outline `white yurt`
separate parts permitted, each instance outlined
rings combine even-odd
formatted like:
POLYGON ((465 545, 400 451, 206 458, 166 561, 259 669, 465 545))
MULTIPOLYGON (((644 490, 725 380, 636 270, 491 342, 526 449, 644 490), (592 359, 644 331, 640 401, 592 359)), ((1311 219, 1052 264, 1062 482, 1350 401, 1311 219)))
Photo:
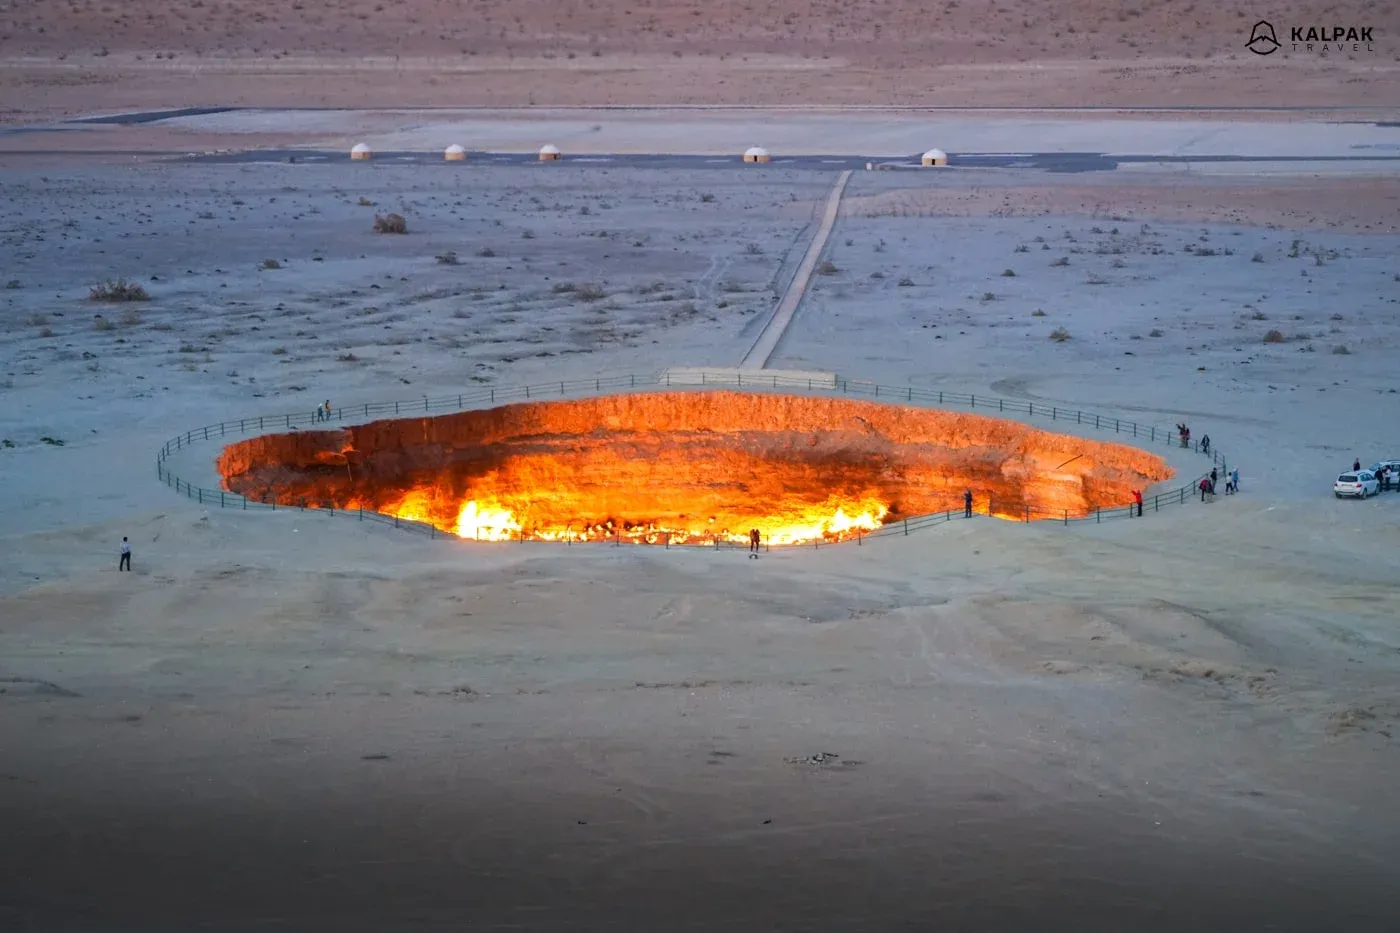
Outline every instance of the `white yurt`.
POLYGON ((758 147, 751 147, 745 151, 743 158, 745 163, 767 163, 771 161, 771 156, 765 149, 758 147))
POLYGON ((931 149, 923 153, 921 160, 922 166, 946 166, 948 163, 946 153, 939 149, 931 149))
POLYGON ((444 154, 445 160, 452 161, 462 161, 466 159, 466 151, 463 146, 456 144, 452 144, 445 149, 444 154))
POLYGON ((553 161, 561 159, 560 149, 552 144, 546 144, 539 150, 539 159, 542 161, 553 161))
POLYGON ((353 146, 351 150, 351 158, 357 160, 365 160, 371 158, 372 154, 371 148, 367 144, 359 143, 353 146))

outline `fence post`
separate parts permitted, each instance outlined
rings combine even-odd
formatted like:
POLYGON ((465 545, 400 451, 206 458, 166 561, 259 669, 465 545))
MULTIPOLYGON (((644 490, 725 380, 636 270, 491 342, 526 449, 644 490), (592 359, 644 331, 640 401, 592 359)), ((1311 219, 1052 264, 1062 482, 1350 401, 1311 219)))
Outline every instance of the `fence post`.
POLYGON ((458 399, 457 408, 460 409, 463 407, 463 396, 459 394, 458 399))
POLYGON ((971 401, 970 406, 971 408, 975 409, 975 394, 969 397, 971 401))
POLYGON ((490 390, 490 400, 493 405, 494 403, 494 386, 490 390))
POLYGON ((939 396, 939 404, 942 405, 943 403, 943 393, 940 389, 939 396))
POLYGON ((858 546, 863 546, 863 536, 860 530, 861 529, 857 529, 857 540, 858 546))
POLYGON ((394 515, 394 524, 395 528, 399 528, 399 517, 396 515, 394 515))
POLYGON ((290 426, 290 414, 285 417, 285 425, 289 430, 290 426))
POLYGON ((1004 411, 1004 399, 998 398, 998 411, 1000 412, 1004 411))
POLYGON ((197 493, 198 500, 199 504, 203 505, 203 499, 202 497, 203 491, 202 487, 199 487, 197 493))
POLYGON ((358 520, 362 522, 364 513, 363 507, 361 506, 358 511, 358 520))
MULTIPOLYGON (((908 388, 907 400, 912 402, 912 387, 908 388)), ((809 389, 810 387, 810 379, 809 381, 809 389)))
POLYGON ((1102 511, 1100 507, 1096 512, 1096 523, 1101 523, 1101 513, 1102 511))
POLYGON ((903 520, 904 533, 906 537, 909 533, 908 522, 907 518, 903 520))
POLYGON ((1133 428, 1133 437, 1136 438, 1138 433, 1137 429, 1138 427, 1136 422, 1132 422, 1133 428))
POLYGON ((1151 432, 1150 438, 1152 442, 1155 442, 1155 426, 1152 426, 1150 430, 1151 432))
POLYGON ((1068 509, 1064 510, 1064 524, 1067 528, 1068 520, 1068 515, 1067 510, 1068 509))
POLYGON ((1029 507, 1027 504, 1025 507, 1025 522, 1028 523, 1029 521, 1029 507))
POLYGON ((436 535, 436 530, 435 526, 430 524, 430 538, 435 539, 436 535))
POLYGON ((1052 420, 1057 420, 1057 408, 1052 406, 1052 420))
POLYGON ((220 507, 221 509, 225 507, 225 493, 221 490, 219 494, 220 498, 220 507))
POLYGON ((1097 430, 1100 426, 1100 416, 1095 415, 1095 427, 1097 430))
POLYGON ((425 411, 426 412, 430 411, 429 401, 425 395, 424 401, 425 411))

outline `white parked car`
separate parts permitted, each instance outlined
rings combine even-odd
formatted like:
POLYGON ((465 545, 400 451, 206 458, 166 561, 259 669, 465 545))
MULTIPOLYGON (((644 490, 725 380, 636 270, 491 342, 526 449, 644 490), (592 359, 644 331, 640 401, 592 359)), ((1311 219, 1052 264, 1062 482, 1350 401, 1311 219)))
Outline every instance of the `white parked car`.
POLYGON ((1379 461, 1368 468, 1369 472, 1378 475, 1382 466, 1387 467, 1387 476, 1390 487, 1395 487, 1400 481, 1400 459, 1392 459, 1379 461))
POLYGON ((1352 497, 1365 498, 1379 493, 1379 483, 1374 473, 1366 470, 1347 472, 1340 475, 1334 484, 1334 492, 1337 497, 1352 497))

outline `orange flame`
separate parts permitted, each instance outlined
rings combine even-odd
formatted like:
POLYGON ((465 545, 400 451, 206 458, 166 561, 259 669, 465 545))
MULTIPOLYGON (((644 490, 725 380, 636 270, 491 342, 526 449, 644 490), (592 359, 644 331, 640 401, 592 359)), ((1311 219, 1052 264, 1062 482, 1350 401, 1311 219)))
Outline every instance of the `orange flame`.
MULTIPOLYGON (((832 499, 820 505, 806 506, 777 517, 755 517, 747 528, 712 528, 713 520, 674 526, 652 522, 618 522, 611 519, 593 524, 569 522, 563 526, 526 527, 512 510, 497 502, 471 499, 456 507, 442 501, 433 489, 414 489, 392 503, 378 505, 377 511, 403 519, 435 525, 468 540, 503 541, 522 539, 581 542, 616 538, 655 544, 723 541, 747 544, 749 527, 758 529, 765 544, 782 545, 842 540, 878 529, 889 510, 883 502, 871 497, 855 500, 832 499), (455 520, 443 520, 455 510, 455 520)), ((351 509, 365 504, 356 502, 350 505, 351 509)))

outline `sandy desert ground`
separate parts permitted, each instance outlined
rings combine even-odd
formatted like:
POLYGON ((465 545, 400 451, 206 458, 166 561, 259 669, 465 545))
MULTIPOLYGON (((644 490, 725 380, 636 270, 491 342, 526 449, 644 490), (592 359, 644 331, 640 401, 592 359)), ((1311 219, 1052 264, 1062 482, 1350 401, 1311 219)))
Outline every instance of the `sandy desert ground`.
MULTIPOLYGON (((798 261, 834 174, 769 167, 698 174, 589 165, 471 166, 42 162, 29 155, 0 162, 5 218, 0 372, 0 735, 3 739, 0 925, 19 930, 744 929, 1390 930, 1400 907, 1400 809, 1390 788, 1400 756, 1398 493, 1363 502, 1334 500, 1329 483, 1354 458, 1400 457, 1395 177, 1140 171, 1054 177, 1024 170, 854 173, 819 275, 770 365, 1087 408, 1169 428, 1184 419, 1240 465, 1243 493, 1127 521, 1065 527, 981 519, 859 546, 773 551, 752 563, 733 550, 488 545, 427 539, 337 516, 204 510, 155 480, 155 449, 180 430, 220 419, 559 379, 687 365, 736 366, 798 261), (112 275, 140 280, 152 300, 119 306, 86 301, 89 286, 112 275), (407 236, 372 234, 375 212, 405 215, 407 236), (120 536, 134 541, 135 573, 116 572, 120 536)), ((180 464, 207 479, 216 444, 180 464)), ((1171 454, 1183 474, 1206 462, 1171 454)))
POLYGON ((1328 3, 1175 2, 1107 3, 1097 0, 944 0, 857 0, 845 3, 753 3, 746 0, 601 0, 587 5, 501 0, 464 5, 446 0, 369 0, 276 4, 260 0, 125 0, 11 1, 0 5, 0 119, 18 123, 39 115, 118 108, 196 105, 371 107, 381 106, 708 105, 1101 106, 1273 107, 1400 106, 1400 13, 1395 6, 1363 0, 1328 3), (1371 28, 1370 41, 1327 50, 1291 42, 1292 26, 1371 28), (1272 22, 1284 45, 1266 57, 1247 50, 1253 26, 1261 18, 1272 22))

